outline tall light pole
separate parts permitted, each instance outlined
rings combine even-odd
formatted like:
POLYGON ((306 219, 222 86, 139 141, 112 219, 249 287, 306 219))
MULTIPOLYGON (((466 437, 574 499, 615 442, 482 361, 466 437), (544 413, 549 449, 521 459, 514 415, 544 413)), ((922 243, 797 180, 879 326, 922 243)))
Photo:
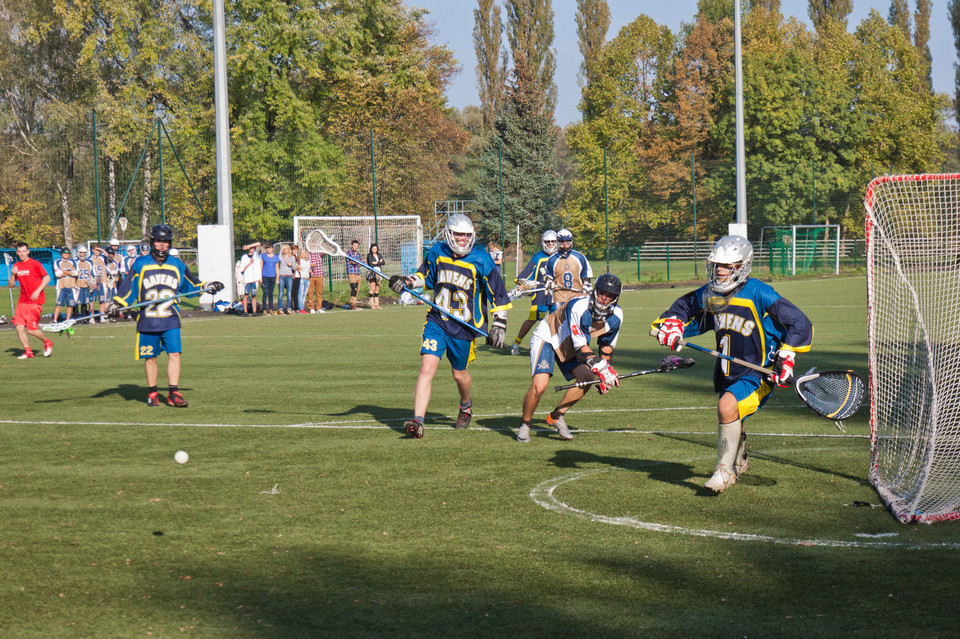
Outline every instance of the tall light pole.
POLYGON ((736 146, 735 152, 736 158, 736 223, 729 225, 729 233, 747 237, 747 217, 745 175, 744 135, 742 63, 741 22, 741 15, 740 0, 734 0, 735 21, 735 76, 736 146))
POLYGON ((224 0, 213 0, 214 44, 215 118, 216 146, 217 206, 217 220, 219 224, 228 226, 230 231, 230 248, 232 256, 234 248, 233 233, 232 189, 230 151, 229 122, 229 109, 227 93, 227 80, 225 46, 224 0))

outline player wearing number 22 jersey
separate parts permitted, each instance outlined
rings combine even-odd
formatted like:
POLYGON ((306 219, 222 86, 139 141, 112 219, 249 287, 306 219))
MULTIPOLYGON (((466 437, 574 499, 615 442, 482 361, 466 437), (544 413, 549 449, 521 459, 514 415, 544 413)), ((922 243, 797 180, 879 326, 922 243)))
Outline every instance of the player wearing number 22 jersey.
POLYGON ((151 255, 137 257, 119 288, 114 300, 124 307, 150 301, 157 302, 139 309, 139 317, 137 323, 137 331, 143 333, 156 333, 181 328, 180 312, 177 301, 168 299, 183 293, 192 293, 203 289, 202 284, 184 263, 176 257, 168 256, 162 265, 151 255))

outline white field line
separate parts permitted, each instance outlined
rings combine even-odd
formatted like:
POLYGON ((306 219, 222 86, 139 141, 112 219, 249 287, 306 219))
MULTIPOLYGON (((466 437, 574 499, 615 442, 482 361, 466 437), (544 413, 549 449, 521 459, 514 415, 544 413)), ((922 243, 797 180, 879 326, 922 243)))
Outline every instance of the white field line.
MULTIPOLYGON (((86 425, 126 427, 149 426, 187 427, 204 428, 253 428, 272 429, 392 430, 387 422, 405 422, 408 418, 391 418, 279 424, 256 424, 173 422, 78 421, 74 420, 28 420, 0 419, 0 424, 49 425, 82 426, 86 425)), ((715 431, 704 431, 631 429, 584 429, 573 427, 576 432, 582 434, 673 435, 716 435, 715 431)), ((869 435, 858 435, 834 433, 792 433, 756 432, 750 431, 750 436, 761 437, 765 436, 791 438, 852 439, 868 439, 869 435)), ((516 429, 500 427, 491 428, 474 426, 467 429, 476 431, 511 432, 516 429)), ((474 418, 504 417, 517 415, 512 413, 476 414, 474 418)), ((426 430, 441 431, 451 430, 449 426, 427 426, 426 430)), ((532 428, 534 432, 555 432, 549 428, 532 428)), ((678 409, 626 409, 624 410, 651 411, 656 410, 661 411, 678 409)), ((690 408, 690 410, 714 410, 715 407, 690 408)), ((580 412, 615 412, 609 411, 593 410, 580 412)))
POLYGON ((547 510, 594 522, 631 527, 651 531, 736 541, 756 542, 798 546, 814 546, 838 548, 893 549, 960 549, 960 543, 949 542, 933 543, 913 543, 878 541, 850 541, 846 540, 785 538, 755 534, 688 528, 652 522, 645 522, 632 517, 616 517, 593 513, 573 507, 561 501, 554 495, 554 491, 563 484, 600 472, 607 472, 616 469, 595 469, 553 478, 540 483, 532 489, 529 495, 534 502, 547 510))

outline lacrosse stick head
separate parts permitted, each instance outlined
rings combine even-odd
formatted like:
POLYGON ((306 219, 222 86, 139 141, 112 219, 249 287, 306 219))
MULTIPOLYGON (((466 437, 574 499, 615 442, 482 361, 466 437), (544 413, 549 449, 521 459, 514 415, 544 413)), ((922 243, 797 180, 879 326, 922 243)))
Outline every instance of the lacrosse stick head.
POLYGON ((854 414, 859 408, 865 395, 865 385, 863 379, 852 371, 846 370, 824 371, 819 372, 812 368, 796 379, 795 386, 797 393, 807 406, 819 415, 836 422, 841 422, 854 414))
POLYGON ((308 252, 313 253, 322 253, 337 256, 343 256, 345 255, 340 246, 323 231, 319 229, 314 229, 309 232, 305 238, 304 244, 308 252))
POLYGON ((695 360, 691 358, 685 358, 674 355, 670 355, 662 359, 658 370, 661 372, 665 372, 685 368, 689 368, 695 364, 695 360))

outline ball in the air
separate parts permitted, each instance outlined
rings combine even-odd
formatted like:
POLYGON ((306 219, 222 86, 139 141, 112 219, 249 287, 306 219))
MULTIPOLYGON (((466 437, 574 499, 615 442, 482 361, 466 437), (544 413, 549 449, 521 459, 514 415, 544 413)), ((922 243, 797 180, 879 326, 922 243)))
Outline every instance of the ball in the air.
POLYGON ((189 457, 188 453, 182 450, 175 452, 174 458, 176 462, 180 464, 184 464, 188 462, 189 457))

